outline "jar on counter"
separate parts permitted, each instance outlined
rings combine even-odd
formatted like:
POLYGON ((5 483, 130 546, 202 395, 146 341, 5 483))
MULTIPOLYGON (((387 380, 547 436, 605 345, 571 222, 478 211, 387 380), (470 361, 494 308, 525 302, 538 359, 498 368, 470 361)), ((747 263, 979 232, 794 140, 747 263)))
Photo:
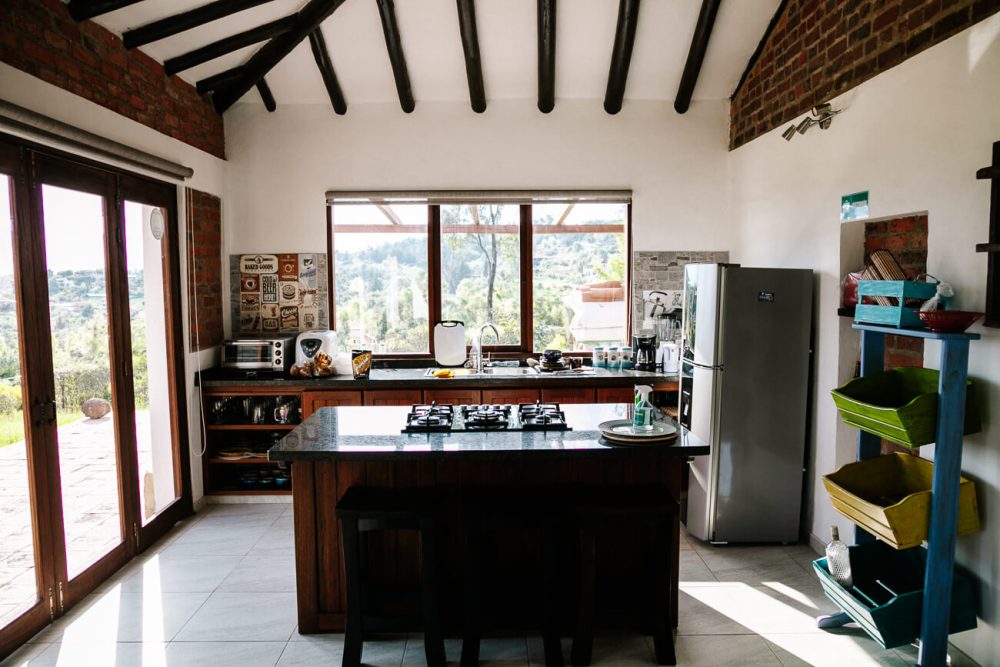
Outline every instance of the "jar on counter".
POLYGON ((608 347, 607 356, 607 367, 611 370, 619 370, 619 347, 616 345, 612 345, 608 347))
POLYGON ((607 367, 606 366, 605 350, 603 346, 594 346, 592 353, 592 363, 595 368, 607 367))
POLYGON ((625 346, 620 349, 619 359, 620 357, 620 368, 623 370, 629 370, 634 368, 634 364, 632 356, 632 346, 625 346))

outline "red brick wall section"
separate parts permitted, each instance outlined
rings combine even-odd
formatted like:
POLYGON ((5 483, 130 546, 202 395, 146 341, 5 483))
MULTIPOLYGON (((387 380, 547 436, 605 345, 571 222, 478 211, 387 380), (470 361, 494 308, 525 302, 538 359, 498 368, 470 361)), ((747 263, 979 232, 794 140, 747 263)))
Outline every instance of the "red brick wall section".
MULTIPOLYGON (((868 223, 865 226, 865 256, 879 249, 885 249, 891 252, 909 279, 916 279, 927 271, 927 258, 928 220, 926 215, 915 215, 868 223)), ((886 336, 885 368, 909 366, 923 367, 923 339, 908 337, 886 336)))
POLYGON ((186 188, 187 232, 188 289, 190 320, 190 349, 195 351, 220 345, 224 338, 223 321, 221 199, 213 195, 186 188))
POLYGON ((167 78, 161 65, 138 49, 125 50, 120 38, 92 21, 78 23, 71 18, 65 5, 58 0, 3 0, 0 4, 0 60, 14 67, 215 156, 225 160, 223 121, 206 98, 199 95, 193 86, 175 76, 167 78))
POLYGON ((999 11, 1000 0, 785 0, 771 30, 731 101, 730 148, 734 149, 797 118, 816 105, 825 102, 999 11))

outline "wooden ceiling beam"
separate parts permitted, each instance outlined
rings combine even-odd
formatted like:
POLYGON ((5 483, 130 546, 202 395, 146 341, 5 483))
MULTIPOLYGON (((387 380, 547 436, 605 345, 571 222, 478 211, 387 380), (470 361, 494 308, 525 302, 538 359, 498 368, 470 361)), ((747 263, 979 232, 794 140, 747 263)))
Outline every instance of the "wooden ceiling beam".
POLYGON ((604 107, 607 113, 614 114, 621 110, 636 32, 640 0, 620 0, 616 31, 613 48, 608 81, 604 103, 604 107))
POLYGON ((262 78, 255 84, 266 109, 269 113, 276 111, 276 102, 265 78, 262 78))
POLYGON ((295 14, 256 27, 229 37, 224 38, 199 48, 169 59, 164 62, 164 68, 167 75, 172 75, 212 60, 241 48, 272 38, 289 30, 295 23, 295 14))
POLYGON ((243 67, 236 67, 200 80, 196 83, 196 89, 199 94, 204 94, 216 91, 228 84, 232 83, 238 79, 243 72, 243 67))
POLYGON ((548 113, 552 111, 554 107, 555 64, 556 48, 556 0, 537 0, 538 83, 538 107, 541 112, 548 113))
POLYGON ((377 0, 378 7, 385 40, 401 107, 405 113, 410 113, 414 110, 415 105, 406 63, 402 48, 398 26, 395 13, 393 0, 377 0))
POLYGON ((688 110, 707 49, 721 0, 703 0, 698 19, 674 104, 674 108, 678 113, 683 114, 688 110))
POLYGON ((295 25, 286 32, 272 39, 254 54, 242 68, 242 75, 231 83, 217 90, 213 95, 213 104, 219 114, 223 113, 252 88, 281 60, 286 56, 341 5, 346 0, 312 0, 297 13, 295 25))
POLYGON ((208 4, 146 24, 123 33, 122 38, 125 48, 130 49, 145 45, 225 17, 273 0, 217 0, 208 4))
POLYGON ((347 105, 332 64, 321 29, 318 27, 310 33, 308 37, 313 55, 320 72, 333 108, 338 115, 344 115, 347 111, 347 105))
POLYGON ((466 70, 472 109, 477 113, 485 112, 487 106, 485 92, 475 13, 475 0, 457 0, 461 39, 464 53, 466 70))
POLYGON ((67 7, 72 18, 78 22, 96 17, 139 2, 143 0, 70 0, 67 7))

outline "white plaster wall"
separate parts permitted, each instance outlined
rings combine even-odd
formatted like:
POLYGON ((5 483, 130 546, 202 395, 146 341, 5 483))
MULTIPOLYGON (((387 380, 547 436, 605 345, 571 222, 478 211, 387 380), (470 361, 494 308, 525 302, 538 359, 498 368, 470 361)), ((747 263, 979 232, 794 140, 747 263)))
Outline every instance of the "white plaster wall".
MULTIPOLYGON (((815 129, 786 143, 776 130, 731 153, 734 228, 733 259, 745 264, 814 268, 818 277, 816 386, 813 451, 816 473, 825 474, 854 458, 854 439, 849 432, 838 437, 838 419, 828 393, 853 368, 857 352, 853 334, 836 314, 841 272, 839 207, 840 195, 869 189, 872 218, 927 210, 929 218, 928 272, 954 284, 959 309, 983 310, 985 297, 986 257, 974 252, 974 245, 988 237, 989 184, 975 179, 976 170, 990 163, 992 142, 1000 140, 1000 15, 995 16, 869 81, 834 102, 846 110, 826 133, 815 129)), ((985 530, 958 540, 958 561, 970 568, 981 581, 982 616, 978 630, 952 636, 953 643, 982 665, 1000 665, 1000 423, 993 417, 1000 409, 1000 330, 974 327, 984 338, 971 348, 970 374, 977 384, 985 432, 965 439, 963 470, 977 482, 985 530)), ((813 535, 826 541, 830 524, 848 525, 834 514, 819 478, 812 475, 813 535)), ((938 345, 927 345, 926 366, 938 368, 938 345)))
POLYGON ((635 249, 726 250, 729 238, 726 186, 728 101, 695 102, 687 114, 678 116, 669 103, 628 101, 618 115, 608 116, 598 100, 558 100, 552 114, 539 113, 533 100, 492 102, 484 114, 474 114, 467 103, 419 103, 412 114, 404 114, 397 104, 349 105, 347 115, 338 118, 329 105, 281 105, 270 115, 260 105, 239 104, 226 116, 228 163, 226 197, 227 253, 326 249, 324 194, 327 189, 535 189, 630 188, 634 191, 633 222, 635 249))
MULTIPOLYGON (((182 187, 186 186, 222 196, 225 161, 181 142, 5 64, 0 63, 0 97, 5 100, 110 139, 192 168, 195 175, 186 181, 177 181, 180 241, 182 310, 185 324, 188 316, 186 267, 185 212, 182 187)), ((215 350, 189 354, 188 327, 183 326, 186 369, 184 384, 188 404, 189 436, 194 501, 199 502, 203 494, 201 463, 197 453, 201 450, 200 397, 194 383, 194 370, 213 366, 217 355, 215 350)), ((160 180, 171 180, 155 173, 149 175, 160 180)), ((129 171, 139 171, 126 165, 129 171)))

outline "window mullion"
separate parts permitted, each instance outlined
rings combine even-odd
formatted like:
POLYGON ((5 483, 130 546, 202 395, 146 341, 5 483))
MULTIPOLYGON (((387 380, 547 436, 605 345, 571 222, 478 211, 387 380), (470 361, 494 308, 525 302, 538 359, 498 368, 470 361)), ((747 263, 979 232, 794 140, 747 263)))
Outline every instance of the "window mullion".
POLYGON ((428 205, 428 309, 429 313, 428 322, 428 348, 431 355, 435 354, 434 343, 434 328, 437 322, 442 320, 441 269, 441 218, 439 205, 428 205))
POLYGON ((530 354, 533 350, 533 291, 532 250, 533 246, 532 233, 532 204, 523 204, 520 208, 520 288, 521 310, 520 316, 521 328, 521 350, 530 354))

